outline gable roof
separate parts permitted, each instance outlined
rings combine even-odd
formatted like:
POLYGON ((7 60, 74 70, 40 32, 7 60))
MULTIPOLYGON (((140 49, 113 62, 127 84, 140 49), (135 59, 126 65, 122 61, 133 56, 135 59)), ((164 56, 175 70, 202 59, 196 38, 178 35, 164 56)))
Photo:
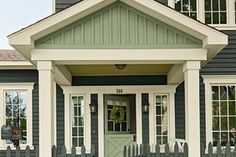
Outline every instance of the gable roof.
MULTIPOLYGON (((10 43, 14 48, 22 53, 26 58, 30 57, 30 51, 34 46, 34 41, 44 36, 68 25, 92 13, 113 3, 119 0, 85 0, 78 3, 60 12, 56 13, 29 26, 23 29, 8 36, 10 43)), ((153 0, 120 0, 120 1, 133 7, 169 25, 171 25, 203 41, 203 48, 208 49, 208 57, 212 57, 222 49, 228 44, 228 36, 225 34, 204 24, 190 18, 176 11, 175 10, 153 0)))

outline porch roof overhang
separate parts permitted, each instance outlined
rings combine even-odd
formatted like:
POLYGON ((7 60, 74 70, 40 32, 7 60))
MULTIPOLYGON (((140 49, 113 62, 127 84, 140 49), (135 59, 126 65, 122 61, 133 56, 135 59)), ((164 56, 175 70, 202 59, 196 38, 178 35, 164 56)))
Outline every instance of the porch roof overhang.
MULTIPOLYGON (((52 15, 14 33, 8 36, 10 45, 12 46, 26 57, 26 58, 31 59, 31 52, 34 47, 34 42, 39 39, 46 35, 55 31, 92 13, 113 3, 118 0, 85 0, 62 11, 52 15)), ((122 2, 138 9, 155 18, 156 18, 165 23, 173 26, 188 34, 190 34, 195 37, 202 40, 203 44, 202 48, 208 51, 207 55, 207 59, 209 59, 215 55, 228 44, 228 36, 221 32, 200 22, 187 17, 184 15, 160 3, 154 1, 148 0, 119 0, 122 2)))

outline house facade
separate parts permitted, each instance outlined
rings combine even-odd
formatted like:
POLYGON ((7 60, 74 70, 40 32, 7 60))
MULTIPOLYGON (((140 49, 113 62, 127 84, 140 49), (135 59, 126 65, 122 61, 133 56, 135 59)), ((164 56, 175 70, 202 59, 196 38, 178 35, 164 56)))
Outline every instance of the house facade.
MULTIPOLYGON (((153 151, 155 143, 163 145, 180 139, 186 142, 189 148, 189 157, 200 157, 200 147, 211 142, 215 146, 220 142, 224 146, 228 142, 234 147, 236 139, 236 75, 236 55, 235 51, 236 7, 234 0, 162 0, 158 1, 150 0, 85 0, 81 1, 71 0, 55 0, 53 9, 55 13, 35 23, 8 36, 10 45, 21 54, 22 58, 8 61, 4 59, 0 63, 0 100, 2 104, 0 110, 0 126, 9 123, 15 123, 16 118, 20 118, 20 125, 23 129, 23 138, 20 142, 22 149, 28 144, 32 150, 38 144, 40 157, 50 157, 53 144, 60 148, 65 145, 69 155, 71 146, 75 145, 77 154, 81 154, 81 146, 84 145, 88 154, 92 152, 90 147, 95 146, 96 155, 100 157, 117 157, 122 156, 124 145, 137 144, 150 144, 153 151)), ((9 141, 0 140, 0 156, 5 156, 6 147, 13 144, 9 141)))

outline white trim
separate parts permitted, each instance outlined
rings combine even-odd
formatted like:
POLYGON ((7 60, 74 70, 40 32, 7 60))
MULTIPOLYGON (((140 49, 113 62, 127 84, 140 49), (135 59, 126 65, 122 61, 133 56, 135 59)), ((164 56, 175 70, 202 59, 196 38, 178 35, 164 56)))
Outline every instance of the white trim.
POLYGON ((54 94, 54 98, 53 111, 53 117, 54 121, 53 119, 54 125, 54 145, 57 145, 57 84, 55 80, 54 82, 54 87, 53 85, 54 89, 53 90, 54 94))
MULTIPOLYGON (((0 83, 0 102, 3 102, 4 100, 4 90, 25 90, 27 93, 27 144, 25 145, 21 145, 21 146, 23 149, 27 147, 25 146, 28 145, 31 147, 29 148, 33 148, 33 141, 32 143, 33 135, 33 122, 32 112, 33 114, 32 105, 33 105, 32 98, 32 92, 34 84, 35 83, 0 83)), ((0 108, 0 126, 5 125, 5 105, 2 105, 0 108)), ((9 146, 14 149, 13 145, 11 145, 5 144, 5 142, 4 140, 0 140, 0 150, 6 150, 7 146, 9 146)), ((1 135, 1 131, 0 129, 0 133, 1 135)))
POLYGON ((160 91, 153 93, 149 93, 150 98, 149 99, 150 103, 149 120, 149 140, 152 147, 151 148, 152 152, 154 152, 156 143, 157 142, 156 139, 156 103, 155 99, 157 95, 167 95, 168 100, 168 140, 171 139, 175 139, 175 94, 177 86, 178 85, 171 85, 173 86, 167 85, 166 88, 161 91, 160 91), (154 126, 153 128, 151 127, 154 126))
POLYGON ((64 66, 62 65, 58 65, 56 66, 55 67, 55 78, 56 82, 60 85, 71 85, 72 80, 72 76, 68 69, 64 66))
POLYGON ((206 144, 210 143, 208 142, 213 142, 212 133, 212 99, 211 86, 213 85, 217 85, 236 84, 236 75, 202 75, 203 80, 205 85, 205 103, 206 109, 205 107, 206 131, 206 144))
POLYGON ((116 63, 125 62, 130 64, 144 63, 149 64, 152 62, 158 63, 158 61, 163 61, 161 62, 168 61, 180 61, 180 64, 187 60, 207 60, 207 50, 199 48, 200 49, 36 49, 32 50, 32 60, 45 60, 60 61, 61 65, 65 61, 77 61, 77 64, 110 64, 116 62, 116 63))
POLYGON ((184 65, 183 69, 184 75, 185 96, 185 126, 186 140, 188 144, 189 151, 189 155, 187 156, 195 157, 199 157, 201 152, 200 149, 201 149, 200 144, 200 112, 199 91, 199 79, 200 61, 187 61, 184 65))
POLYGON ((56 11, 56 0, 52 0, 52 13, 55 13, 56 11))
POLYGON ((183 65, 181 64, 176 64, 174 65, 173 65, 171 69, 169 71, 167 77, 167 83, 170 84, 177 84, 181 83, 184 79, 183 70, 183 65))
POLYGON ((50 156, 51 154, 51 149, 54 144, 54 112, 53 108, 54 104, 54 66, 52 62, 50 61, 39 61, 41 62, 37 62, 38 68, 39 91, 39 145, 40 145, 39 149, 39 153, 40 157, 46 156, 50 156))
MULTIPOLYGON (((30 58, 30 52, 33 47, 34 49, 34 41, 61 28, 90 14, 118 0, 86 0, 60 12, 49 17, 43 20, 17 32, 9 36, 9 41, 11 45, 25 56, 30 58)), ((217 53, 228 44, 228 36, 214 29, 192 19, 188 18, 180 13, 178 13, 174 10, 154 1, 146 0, 120 0, 123 2, 139 10, 141 10, 147 14, 160 20, 165 23, 173 26, 183 31, 188 34, 190 34, 199 39, 203 40, 203 47, 208 49, 213 53, 210 55, 214 55, 217 53)))
POLYGON ((36 69, 34 65, 30 62, 28 61, 0 61, 0 69, 36 69))
POLYGON ((197 8, 198 14, 197 19, 203 23, 205 23, 205 6, 203 0, 197 0, 197 8))
MULTIPOLYGON (((64 90, 64 87, 66 86, 62 86, 64 95, 64 102, 65 120, 65 124, 64 128, 65 132, 65 145, 67 149, 67 153, 71 153, 72 143, 72 109, 71 105, 72 105, 71 101, 71 97, 76 95, 77 96, 83 96, 84 100, 84 127, 84 144, 86 148, 86 152, 89 153, 90 153, 91 149, 91 115, 89 106, 90 102, 90 93, 86 93, 80 90, 74 90, 74 91, 69 88, 66 89, 68 90, 64 90)), ((77 154, 81 154, 81 147, 78 147, 76 148, 77 154)))
POLYGON ((98 119, 99 117, 98 122, 98 144, 99 149, 98 151, 99 157, 104 157, 105 151, 104 153, 105 149, 104 142, 105 144, 104 137, 104 104, 103 95, 102 93, 98 93, 98 119))
POLYGON ((219 30, 236 30, 236 24, 231 24, 233 25, 209 25, 213 27, 214 27, 219 30))
POLYGON ((168 0, 168 6, 172 8, 175 8, 175 0, 168 0))
MULTIPOLYGON (((67 140, 70 137, 66 136, 71 134, 70 125, 71 123, 69 118, 71 113, 68 110, 68 105, 69 107, 68 101, 70 94, 78 94, 78 90, 80 94, 81 93, 88 95, 87 97, 92 93, 97 93, 98 95, 98 132, 99 151, 99 156, 104 156, 104 109, 103 94, 117 94, 117 89, 122 89, 123 93, 121 94, 136 94, 136 119, 137 123, 136 125, 137 143, 140 144, 142 143, 142 112, 141 97, 141 93, 149 93, 149 95, 153 95, 155 93, 160 93, 164 92, 169 93, 174 93, 177 86, 178 85, 158 85, 154 86, 150 85, 144 86, 146 85, 141 85, 137 86, 62 86, 65 95, 65 143, 67 148, 70 148, 70 145, 71 141, 67 140)), ((91 138, 91 135, 88 134, 86 138, 91 138)), ((152 117, 149 119, 152 119, 154 115, 148 115, 152 117)), ((153 133, 149 135, 154 137, 153 133)), ((88 115, 90 115, 90 111, 89 113, 87 112, 88 115)), ((89 123, 85 125, 90 125, 90 123, 89 123)), ((91 129, 87 131, 90 132, 91 129)), ((149 129, 150 131, 154 129, 149 129)), ((150 127, 152 126, 154 125, 150 125, 150 127)))
MULTIPOLYGON (((136 95, 136 143, 138 144, 142 144, 142 93, 145 93, 143 92, 137 92, 136 95)), ((135 93, 135 90, 132 92, 130 93, 135 93)), ((127 92, 126 93, 127 95, 127 92)))

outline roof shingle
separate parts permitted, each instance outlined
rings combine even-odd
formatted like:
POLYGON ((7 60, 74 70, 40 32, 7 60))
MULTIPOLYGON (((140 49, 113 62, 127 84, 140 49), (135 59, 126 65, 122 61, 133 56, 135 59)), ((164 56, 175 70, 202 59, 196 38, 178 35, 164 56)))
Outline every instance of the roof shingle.
POLYGON ((0 49, 0 61, 22 61, 26 60, 24 56, 23 56, 18 52, 14 50, 12 50, 0 49))

